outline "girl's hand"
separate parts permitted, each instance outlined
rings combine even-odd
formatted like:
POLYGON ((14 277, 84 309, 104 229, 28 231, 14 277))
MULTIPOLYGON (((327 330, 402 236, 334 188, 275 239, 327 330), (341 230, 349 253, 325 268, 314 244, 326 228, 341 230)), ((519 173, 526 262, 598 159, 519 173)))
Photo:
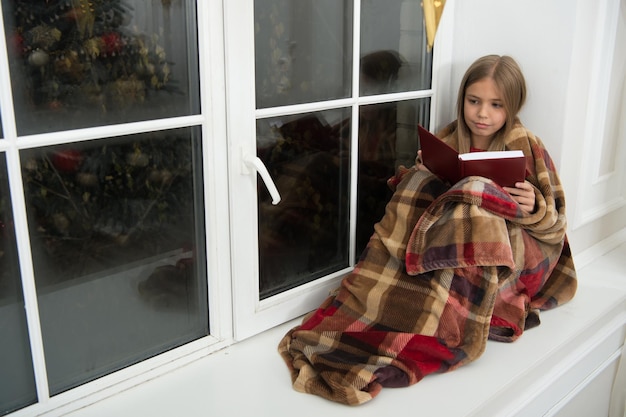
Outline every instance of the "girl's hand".
POLYGON ((415 166, 417 170, 422 171, 430 172, 430 171, 422 162, 421 153, 423 152, 420 150, 418 150, 418 155, 415 162, 415 166))
POLYGON ((522 210, 530 215, 534 211, 535 205, 535 195, 533 185, 527 181, 523 182, 519 182, 515 184, 515 187, 503 187, 513 198, 519 205, 522 210))

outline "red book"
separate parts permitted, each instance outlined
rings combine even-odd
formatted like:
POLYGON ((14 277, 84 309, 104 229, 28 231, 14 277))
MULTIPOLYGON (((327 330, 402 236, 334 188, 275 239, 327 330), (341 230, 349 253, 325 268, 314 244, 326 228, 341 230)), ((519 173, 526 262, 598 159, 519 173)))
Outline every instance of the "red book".
POLYGON ((491 151, 475 152, 460 154, 454 149, 431 133, 420 125, 418 125, 418 130, 423 163, 432 173, 453 184, 468 176, 482 176, 490 179, 504 187, 514 187, 516 182, 524 182, 526 174, 526 158, 521 150, 503 151, 491 151))

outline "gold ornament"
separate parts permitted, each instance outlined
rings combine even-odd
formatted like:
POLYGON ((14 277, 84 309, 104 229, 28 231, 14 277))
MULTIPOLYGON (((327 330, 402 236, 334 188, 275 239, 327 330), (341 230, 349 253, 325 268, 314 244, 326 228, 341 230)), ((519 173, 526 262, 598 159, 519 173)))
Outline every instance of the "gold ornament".
POLYGON ((38 47, 49 50, 53 46, 61 39, 62 33, 57 28, 44 24, 36 26, 27 32, 31 39, 31 44, 38 47))
POLYGON ((95 10, 92 2, 87 0, 72 0, 72 6, 73 6, 79 33, 80 33, 83 38, 93 36, 93 33, 95 21, 95 10))

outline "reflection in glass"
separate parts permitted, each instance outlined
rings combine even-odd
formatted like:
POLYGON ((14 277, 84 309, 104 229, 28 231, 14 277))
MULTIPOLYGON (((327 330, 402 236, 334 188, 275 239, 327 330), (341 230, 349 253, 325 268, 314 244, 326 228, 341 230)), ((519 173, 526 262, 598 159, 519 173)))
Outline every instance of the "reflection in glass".
POLYGON ((387 182, 399 166, 409 167, 413 165, 419 148, 417 133, 417 124, 425 125, 429 119, 430 99, 416 100, 361 106, 359 113, 359 166, 358 170, 356 255, 359 255, 365 247, 373 231, 373 225, 382 218, 386 205, 392 194, 387 182))
POLYGON ((207 286, 202 194, 201 136, 198 128, 190 128, 23 151, 22 163, 44 347, 50 386, 54 394, 164 351, 208 334, 207 286))
POLYGON ((17 252, 10 197, 7 179, 6 163, 4 154, 0 154, 0 416, 33 403, 37 400, 28 333, 27 328, 17 252))
POLYGON ((259 190, 259 239, 260 293, 263 298, 310 281, 348 266, 349 186, 349 109, 339 109, 326 112, 257 120, 257 153, 269 171, 282 197, 280 204, 274 206, 268 193, 261 186, 259 190))
POLYGON ((426 38, 421 0, 363 0, 361 12, 360 87, 360 95, 368 95, 428 89, 431 83, 432 52, 428 50, 426 38))
POLYGON ((73 0, 36 1, 30 0, 2 0, 18 131, 20 135, 192 114, 199 112, 196 33, 186 28, 195 28, 195 2, 189 0, 179 1, 146 2, 138 0, 122 0, 100 1, 73 0))
POLYGON ((255 12, 255 59, 256 81, 256 108, 262 108, 349 97, 351 93, 352 37, 352 0, 303 0, 299 1, 285 0, 258 0, 254 2, 255 12))

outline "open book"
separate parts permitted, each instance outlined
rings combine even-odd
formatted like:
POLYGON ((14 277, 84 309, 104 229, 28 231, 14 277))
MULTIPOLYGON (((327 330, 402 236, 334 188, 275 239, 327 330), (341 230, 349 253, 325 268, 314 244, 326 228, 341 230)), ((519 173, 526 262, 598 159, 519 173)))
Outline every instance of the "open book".
POLYGON ((490 179, 504 187, 514 187, 516 182, 524 182, 526 174, 526 160, 522 150, 502 151, 488 151, 459 154, 456 150, 435 136, 419 124, 418 129, 422 160, 424 164, 432 173, 453 184, 468 176, 482 176, 490 179))

